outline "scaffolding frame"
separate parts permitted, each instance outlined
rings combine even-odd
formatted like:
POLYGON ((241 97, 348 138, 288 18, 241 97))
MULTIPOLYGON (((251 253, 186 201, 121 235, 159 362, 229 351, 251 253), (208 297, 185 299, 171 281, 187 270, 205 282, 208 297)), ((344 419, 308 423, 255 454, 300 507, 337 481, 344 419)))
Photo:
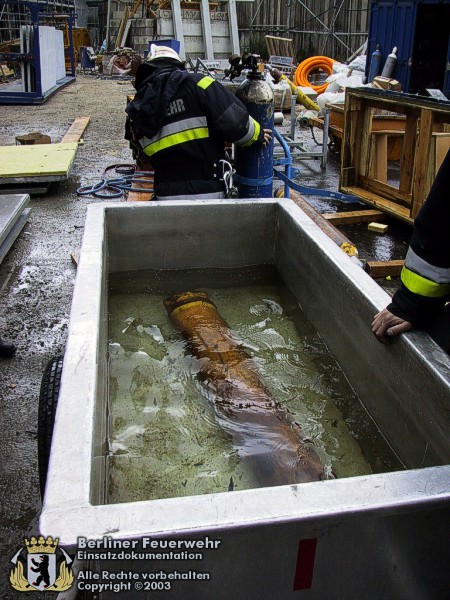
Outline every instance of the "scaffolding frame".
MULTIPOLYGON (((0 1, 0 43, 5 43, 19 38, 21 25, 29 24, 29 15, 24 4, 9 2, 9 0, 0 1)), ((75 0, 34 0, 33 4, 41 5, 48 15, 52 15, 60 13, 75 13, 75 0)))
POLYGON ((6 0, 5 4, 28 10, 28 17, 20 25, 32 25, 34 33, 32 49, 27 52, 0 52, 0 62, 7 62, 11 63, 18 62, 30 64, 34 68, 35 82, 35 90, 29 91, 3 89, 0 93, 0 104, 39 104, 43 102, 56 91, 75 80, 75 62, 72 29, 76 16, 75 12, 71 14, 51 13, 44 12, 48 7, 48 2, 29 2, 25 0, 6 0), (43 94, 41 78, 40 55, 39 26, 42 19, 65 19, 67 23, 69 42, 68 51, 70 62, 70 74, 57 82, 55 86, 43 94))
MULTIPOLYGON (((317 4, 310 0, 286 0, 284 16, 280 12, 280 2, 275 3, 277 11, 271 14, 273 18, 270 23, 266 18, 264 23, 255 23, 258 13, 264 14, 267 9, 267 1, 260 0, 253 12, 253 16, 250 26, 245 30, 252 31, 271 32, 275 35, 283 35, 290 38, 293 34, 321 36, 322 38, 318 44, 317 53, 323 55, 331 37, 336 43, 347 55, 347 59, 360 53, 362 48, 360 38, 367 35, 367 31, 358 31, 352 30, 348 22, 344 32, 336 30, 336 24, 344 11, 369 13, 370 5, 370 0, 363 0, 358 8, 353 8, 354 0, 337 0, 329 5, 325 12, 319 15, 314 8, 317 4), (296 3, 312 18, 301 25, 293 23, 296 3), (328 13, 328 19, 321 18, 324 13, 328 13), (318 24, 319 26, 316 30, 310 23, 318 24), (354 45, 353 39, 357 40, 354 45), (347 38, 347 42, 342 38, 347 38)), ((242 32, 246 28, 241 28, 242 32)))

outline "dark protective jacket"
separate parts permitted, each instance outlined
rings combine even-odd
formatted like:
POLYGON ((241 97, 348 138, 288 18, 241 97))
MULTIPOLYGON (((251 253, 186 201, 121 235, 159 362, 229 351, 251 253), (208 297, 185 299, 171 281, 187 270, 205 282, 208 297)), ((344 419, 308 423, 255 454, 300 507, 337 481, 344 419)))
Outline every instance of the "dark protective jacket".
POLYGON ((172 198, 179 196, 213 197, 224 190, 221 159, 225 159, 224 142, 230 142, 244 146, 263 141, 264 134, 258 122, 250 117, 244 105, 221 84, 212 78, 203 74, 189 73, 175 61, 167 59, 158 61, 158 67, 148 64, 141 65, 138 70, 135 83, 137 92, 133 101, 128 104, 126 111, 128 115, 125 138, 137 141, 139 147, 155 170, 155 190, 157 197, 172 198))
POLYGON ((391 304, 387 307, 390 312, 399 317, 410 322, 416 327, 425 327, 431 323, 450 299, 450 150, 446 156, 439 170, 426 201, 415 219, 415 226, 401 275, 401 288, 395 292, 391 304))

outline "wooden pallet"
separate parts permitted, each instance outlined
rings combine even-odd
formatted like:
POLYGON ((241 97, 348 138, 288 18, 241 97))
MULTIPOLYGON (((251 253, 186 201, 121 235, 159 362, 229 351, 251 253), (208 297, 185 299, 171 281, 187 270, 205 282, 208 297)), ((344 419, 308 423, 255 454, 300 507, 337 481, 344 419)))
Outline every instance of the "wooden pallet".
POLYGON ((380 91, 373 89, 346 89, 345 116, 341 157, 340 190, 356 196, 369 205, 412 225, 415 218, 427 197, 436 173, 450 144, 450 103, 445 103, 432 99, 394 92, 380 91), (387 172, 387 137, 399 135, 399 131, 375 131, 373 125, 375 112, 401 115, 405 117, 404 131, 400 133, 402 140, 400 159, 400 172, 398 181, 388 181, 387 172), (440 133, 434 130, 441 129, 440 133))
POLYGON ((272 55, 284 57, 294 57, 294 49, 293 40, 289 38, 285 38, 268 35, 266 35, 265 38, 266 45, 269 55, 272 55))
MULTIPOLYGON (((132 186, 141 189, 148 189, 148 192, 144 191, 132 191, 128 192, 127 197, 127 202, 136 202, 150 201, 154 199, 154 171, 148 171, 142 176, 136 176, 132 181, 132 186), (141 179, 149 180, 147 181, 142 181, 141 179)), ((143 173, 145 171, 140 171, 143 173)))
MULTIPOLYGON (((338 149, 341 149, 344 127, 345 112, 344 105, 332 104, 328 103, 324 106, 330 111, 329 136, 332 138, 338 149)), ((374 114, 372 122, 372 132, 383 130, 386 131, 404 131, 406 117, 399 115, 378 115, 374 114)), ((388 136, 387 142, 388 160, 399 160, 401 155, 402 139, 395 136, 388 136)), ((320 116, 311 118, 311 124, 323 130, 324 124, 324 119, 320 116)), ((437 130, 442 131, 442 126, 437 130)), ((440 126, 436 124, 436 129, 440 126)))
POLYGON ((385 220, 386 217, 382 211, 372 210, 363 210, 359 211, 354 211, 330 213, 325 213, 321 215, 335 226, 342 225, 351 225, 385 220))

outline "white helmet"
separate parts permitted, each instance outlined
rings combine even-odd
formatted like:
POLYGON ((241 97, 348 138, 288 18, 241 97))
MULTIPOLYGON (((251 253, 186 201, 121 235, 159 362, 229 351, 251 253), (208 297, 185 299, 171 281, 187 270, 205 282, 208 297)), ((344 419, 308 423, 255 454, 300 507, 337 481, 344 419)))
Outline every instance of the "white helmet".
POLYGON ((150 49, 149 56, 148 54, 147 62, 162 58, 169 58, 174 59, 182 63, 183 61, 175 50, 170 47, 166 46, 162 46, 154 44, 151 44, 150 49))

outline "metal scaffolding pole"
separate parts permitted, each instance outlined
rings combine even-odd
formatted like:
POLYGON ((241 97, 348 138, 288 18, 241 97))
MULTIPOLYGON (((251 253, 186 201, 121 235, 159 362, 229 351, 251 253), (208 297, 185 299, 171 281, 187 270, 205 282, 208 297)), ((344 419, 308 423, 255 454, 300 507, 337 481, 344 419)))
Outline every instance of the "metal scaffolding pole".
POLYGON ((352 52, 352 49, 345 44, 315 13, 301 0, 297 0, 304 8, 307 12, 311 14, 324 28, 327 33, 332 36, 350 52, 352 52))

